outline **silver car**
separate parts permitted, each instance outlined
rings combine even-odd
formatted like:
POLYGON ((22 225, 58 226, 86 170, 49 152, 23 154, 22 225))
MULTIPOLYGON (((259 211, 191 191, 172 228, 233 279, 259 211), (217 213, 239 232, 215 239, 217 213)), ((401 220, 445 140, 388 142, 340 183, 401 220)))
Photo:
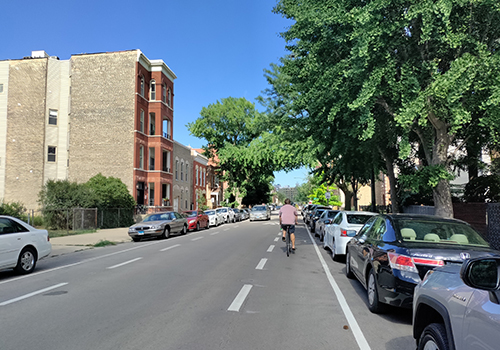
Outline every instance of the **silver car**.
POLYGON ((136 242, 144 238, 156 237, 161 238, 167 238, 172 234, 186 234, 188 226, 186 217, 178 212, 173 211, 171 212, 163 212, 147 215, 142 222, 132 225, 129 229, 128 234, 136 242))
POLYGON ((270 220, 270 216, 271 216, 269 207, 266 205, 257 205, 253 207, 252 206, 250 213, 250 221, 259 220, 270 220))
POLYGON ((462 264, 448 264, 443 267, 428 272, 425 278, 415 289, 413 308, 413 334, 419 349, 446 350, 450 349, 461 350, 469 350, 473 349, 492 350, 499 348, 500 340, 500 279, 500 257, 491 257, 469 259, 462 264))
POLYGON ((210 226, 217 226, 223 223, 224 221, 224 219, 221 213, 219 213, 215 210, 214 209, 210 210, 207 210, 203 212, 208 215, 210 224, 210 226))

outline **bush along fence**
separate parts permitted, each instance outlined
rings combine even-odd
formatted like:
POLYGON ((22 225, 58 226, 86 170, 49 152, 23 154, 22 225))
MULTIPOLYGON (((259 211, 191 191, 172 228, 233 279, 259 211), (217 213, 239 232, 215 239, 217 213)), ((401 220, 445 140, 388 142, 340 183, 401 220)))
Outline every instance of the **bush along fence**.
POLYGON ((28 214, 27 222, 32 225, 39 226, 43 226, 47 229, 52 230, 66 230, 67 232, 74 231, 91 230, 107 228, 126 227, 131 226, 134 222, 134 209, 120 208, 109 208, 105 209, 91 208, 63 208, 59 209, 44 209, 37 211, 31 210, 28 214))

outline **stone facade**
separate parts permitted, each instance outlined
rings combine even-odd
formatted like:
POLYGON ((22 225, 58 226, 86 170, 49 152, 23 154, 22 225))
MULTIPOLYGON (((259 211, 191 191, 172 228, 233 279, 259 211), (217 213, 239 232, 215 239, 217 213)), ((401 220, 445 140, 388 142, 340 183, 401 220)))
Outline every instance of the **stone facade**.
POLYGON ((191 148, 174 141, 173 153, 174 169, 174 175, 172 196, 173 200, 173 209, 180 212, 194 208, 194 204, 192 200, 193 187, 192 184, 192 174, 193 164, 191 156, 191 148))

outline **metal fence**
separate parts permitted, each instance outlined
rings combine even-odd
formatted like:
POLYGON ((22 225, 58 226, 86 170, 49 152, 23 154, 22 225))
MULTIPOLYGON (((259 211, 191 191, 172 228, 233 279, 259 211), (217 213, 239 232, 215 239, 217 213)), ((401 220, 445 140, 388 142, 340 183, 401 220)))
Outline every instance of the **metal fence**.
POLYGON ((500 203, 488 203, 487 208, 487 220, 488 224, 487 233, 488 240, 492 247, 496 249, 500 249, 500 203))

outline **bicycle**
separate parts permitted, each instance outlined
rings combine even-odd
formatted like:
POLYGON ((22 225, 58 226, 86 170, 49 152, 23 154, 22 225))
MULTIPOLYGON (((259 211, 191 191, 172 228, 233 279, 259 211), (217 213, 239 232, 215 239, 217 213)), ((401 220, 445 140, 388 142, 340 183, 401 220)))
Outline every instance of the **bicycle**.
POLYGON ((286 240, 285 238, 286 244, 286 249, 287 257, 289 257, 289 256, 292 251, 291 241, 289 229, 290 227, 290 225, 285 225, 286 227, 286 240))

